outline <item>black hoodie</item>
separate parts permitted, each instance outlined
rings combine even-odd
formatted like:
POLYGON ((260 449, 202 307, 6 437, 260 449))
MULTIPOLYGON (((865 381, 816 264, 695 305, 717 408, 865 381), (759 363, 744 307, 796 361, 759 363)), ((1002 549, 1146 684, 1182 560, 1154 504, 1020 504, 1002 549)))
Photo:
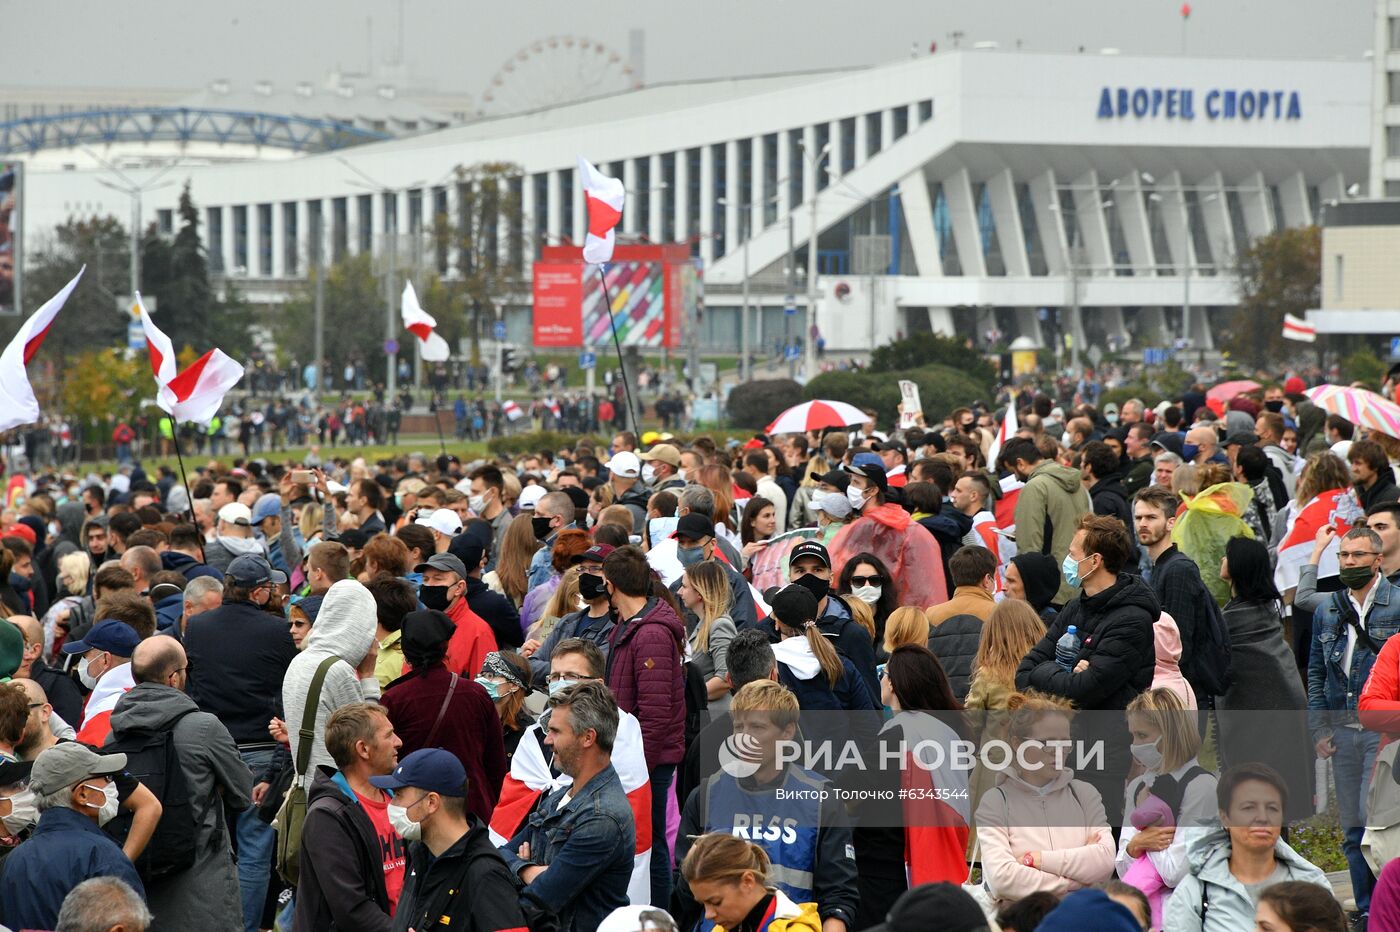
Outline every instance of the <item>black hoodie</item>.
POLYGON ((1027 601, 1048 624, 1055 618, 1055 611, 1049 608, 1060 586, 1061 569, 1052 556, 1038 552, 1025 552, 1013 557, 1010 562, 1016 566, 1022 582, 1027 601))

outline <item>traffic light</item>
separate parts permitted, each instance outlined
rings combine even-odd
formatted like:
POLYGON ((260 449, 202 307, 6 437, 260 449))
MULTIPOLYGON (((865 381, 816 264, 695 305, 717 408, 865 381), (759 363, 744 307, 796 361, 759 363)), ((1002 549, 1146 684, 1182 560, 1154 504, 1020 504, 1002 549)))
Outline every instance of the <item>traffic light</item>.
POLYGON ((505 372, 513 372, 517 369, 516 348, 509 345, 502 346, 502 370, 505 372))

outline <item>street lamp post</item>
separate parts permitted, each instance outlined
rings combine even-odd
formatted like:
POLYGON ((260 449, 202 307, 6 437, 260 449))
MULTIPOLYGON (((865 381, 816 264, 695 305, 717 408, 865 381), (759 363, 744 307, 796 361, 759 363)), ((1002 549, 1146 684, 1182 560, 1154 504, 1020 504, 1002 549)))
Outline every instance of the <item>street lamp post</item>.
POLYGON ((175 182, 169 181, 158 184, 159 180, 179 163, 179 158, 174 159, 143 185, 138 184, 117 166, 88 147, 84 147, 85 152, 104 167, 118 176, 126 185, 121 185, 102 179, 98 179, 99 184, 129 196, 132 202, 132 219, 129 232, 130 261, 129 265, 130 293, 133 299, 140 286, 141 261, 140 256, 140 231, 142 216, 142 193, 167 187, 175 182))
POLYGON ((817 204, 820 191, 817 173, 830 151, 829 143, 815 153, 808 151, 804 144, 803 149, 809 175, 813 180, 813 192, 810 205, 810 228, 809 239, 806 328, 804 336, 804 368, 806 379, 815 377, 817 365, 816 346, 817 322, 816 308, 817 292, 817 255, 819 238, 817 204))

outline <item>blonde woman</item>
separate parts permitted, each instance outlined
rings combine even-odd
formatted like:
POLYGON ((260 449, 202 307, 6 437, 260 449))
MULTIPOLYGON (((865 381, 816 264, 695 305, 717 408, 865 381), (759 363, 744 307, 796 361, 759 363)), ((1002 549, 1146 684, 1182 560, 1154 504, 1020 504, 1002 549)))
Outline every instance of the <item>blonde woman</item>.
POLYGON ((560 619, 585 607, 579 592, 579 581, 580 567, 576 565, 567 569, 559 579, 558 584, 544 608, 538 621, 531 625, 526 633, 526 640, 546 641, 560 619))
POLYGON ((883 645, 887 656, 900 646, 911 644, 927 647, 930 633, 927 617, 921 609, 911 606, 903 606, 894 610, 886 620, 883 645))
POLYGON ((74 609, 83 601, 91 571, 91 559, 85 552, 73 552, 61 557, 58 562, 57 587, 60 597, 52 603, 42 620, 44 635, 44 657, 53 657, 57 626, 61 622, 66 624, 74 609))
POLYGON ((710 711, 715 712, 727 711, 731 702, 727 680, 727 648, 737 632, 735 623, 729 614, 730 585, 723 567, 717 561, 703 561, 689 567, 684 573, 678 594, 681 601, 699 619, 688 640, 693 662, 704 676, 710 711))
POLYGON ((710 833, 696 839, 681 864, 681 875, 693 899, 704 911, 704 916, 717 932, 820 932, 824 925, 815 903, 795 903, 769 879, 771 864, 766 851, 758 845, 730 834, 710 833))
MULTIPOLYGON (((1006 599, 996 606, 983 627, 974 664, 974 672, 964 706, 969 713, 967 718, 980 742, 1006 738, 1008 702, 1016 694, 1015 674, 1020 661, 1044 636, 1046 626, 1030 603, 1017 599, 1006 599)), ((982 796, 994 783, 993 774, 978 763, 974 770, 971 791, 974 812, 982 796)))

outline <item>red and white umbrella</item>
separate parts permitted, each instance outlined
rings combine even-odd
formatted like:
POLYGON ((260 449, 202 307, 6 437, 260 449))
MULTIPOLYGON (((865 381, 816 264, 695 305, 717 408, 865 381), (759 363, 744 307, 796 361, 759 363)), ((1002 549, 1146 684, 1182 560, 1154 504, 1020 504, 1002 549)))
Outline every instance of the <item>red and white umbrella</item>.
POLYGON ((848 403, 826 400, 814 400, 797 405, 781 413, 765 430, 766 434, 802 433, 812 430, 862 425, 870 418, 864 411, 848 403))
POLYGON ((1367 389, 1327 384, 1308 389, 1303 393, 1317 406, 1330 414, 1337 414, 1355 425, 1393 437, 1400 438, 1400 406, 1378 394, 1367 389))
POLYGON ((1262 387, 1258 382, 1247 379, 1224 382, 1216 385, 1207 391, 1207 398, 1227 403, 1234 399, 1237 395, 1256 391, 1262 387))

